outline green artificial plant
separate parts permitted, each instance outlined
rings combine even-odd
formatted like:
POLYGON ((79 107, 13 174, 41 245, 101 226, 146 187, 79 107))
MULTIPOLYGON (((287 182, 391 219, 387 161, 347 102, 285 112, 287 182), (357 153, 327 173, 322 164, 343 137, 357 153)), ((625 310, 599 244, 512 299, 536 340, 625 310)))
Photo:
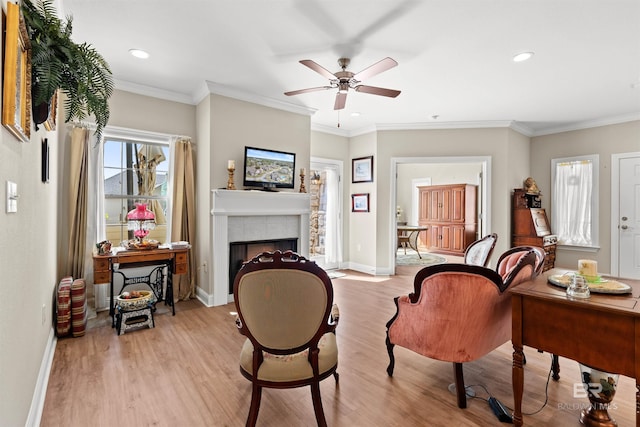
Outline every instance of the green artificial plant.
POLYGON ((33 117, 36 127, 47 119, 52 98, 58 89, 65 93, 66 122, 73 120, 82 120, 91 115, 95 118, 96 128, 95 134, 100 140, 102 132, 109 119, 109 107, 108 100, 113 92, 113 80, 111 71, 107 62, 92 46, 86 43, 78 44, 71 39, 72 27, 72 17, 68 16, 65 22, 58 17, 56 9, 52 4, 52 0, 22 0, 21 7, 31 43, 32 94, 33 117))

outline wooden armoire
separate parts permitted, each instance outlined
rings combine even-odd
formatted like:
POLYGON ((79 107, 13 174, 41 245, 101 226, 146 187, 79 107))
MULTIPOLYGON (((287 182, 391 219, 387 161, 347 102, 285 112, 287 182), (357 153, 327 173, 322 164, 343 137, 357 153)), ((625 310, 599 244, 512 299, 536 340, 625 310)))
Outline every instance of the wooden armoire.
POLYGON ((477 239, 477 186, 468 184, 446 185, 424 186, 419 187, 419 212, 418 225, 428 227, 427 231, 421 233, 421 240, 423 245, 427 246, 429 251, 457 255, 462 255, 469 244, 477 239))
POLYGON ((540 196, 536 195, 526 194, 523 189, 514 189, 513 195, 512 218, 512 247, 519 246, 535 246, 542 247, 545 251, 546 256, 543 271, 549 270, 554 267, 557 241, 557 236, 551 234, 550 225, 545 210, 541 208, 540 196))

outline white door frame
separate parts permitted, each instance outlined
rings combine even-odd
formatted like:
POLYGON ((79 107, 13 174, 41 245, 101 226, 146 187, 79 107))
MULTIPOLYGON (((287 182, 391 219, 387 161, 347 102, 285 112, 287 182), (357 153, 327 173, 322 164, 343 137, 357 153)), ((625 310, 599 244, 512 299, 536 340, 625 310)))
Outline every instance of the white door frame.
POLYGON ((616 277, 619 273, 619 240, 618 225, 620 197, 620 187, 619 185, 620 171, 619 165, 621 160, 631 158, 640 157, 640 152, 632 152, 628 153, 611 154, 611 161, 611 232, 610 230, 611 240, 610 244, 611 250, 611 258, 610 262, 611 266, 611 275, 616 277))
MULTIPOLYGON (((341 160, 316 157, 311 156, 310 159, 310 167, 315 164, 334 166, 338 171, 338 212, 337 225, 340 238, 338 243, 341 247, 339 249, 339 254, 344 254, 344 242, 343 213, 344 173, 344 162, 341 160)), ((331 266, 331 268, 341 268, 342 259, 338 259, 338 266, 331 266)))
POLYGON ((389 259, 388 264, 391 268, 392 274, 395 274, 395 270, 397 238, 396 224, 397 180, 397 165, 408 163, 438 164, 445 163, 480 163, 482 168, 482 177, 480 193, 483 196, 480 202, 482 218, 479 218, 480 224, 479 234, 483 236, 491 233, 491 209, 491 156, 463 156, 457 157, 453 157, 399 157, 391 158, 390 177, 390 190, 389 217, 391 222, 388 227, 389 231, 389 259))

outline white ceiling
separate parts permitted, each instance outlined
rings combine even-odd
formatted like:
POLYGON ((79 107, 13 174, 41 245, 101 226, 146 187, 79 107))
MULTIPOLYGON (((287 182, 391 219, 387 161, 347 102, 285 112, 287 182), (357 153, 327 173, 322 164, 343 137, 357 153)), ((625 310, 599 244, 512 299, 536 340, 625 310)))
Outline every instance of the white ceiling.
POLYGON ((195 104, 201 100, 208 88, 271 105, 296 105, 316 111, 310 118, 314 127, 348 135, 371 129, 489 126, 511 122, 530 135, 640 118, 640 0, 233 0, 61 0, 63 14, 73 16, 73 39, 93 45, 110 62, 117 88, 195 104), (326 79, 297 61, 310 58, 332 72, 339 71, 338 57, 351 57, 350 71, 357 72, 388 56, 394 58, 400 65, 366 80, 363 84, 402 90, 396 99, 349 91, 345 109, 339 113, 333 110, 335 90, 286 97, 283 92, 328 84, 326 79), (521 51, 535 51, 535 56, 527 62, 513 63, 512 56, 521 51), (146 60, 135 59, 127 52, 131 48, 145 49, 151 56, 146 60))

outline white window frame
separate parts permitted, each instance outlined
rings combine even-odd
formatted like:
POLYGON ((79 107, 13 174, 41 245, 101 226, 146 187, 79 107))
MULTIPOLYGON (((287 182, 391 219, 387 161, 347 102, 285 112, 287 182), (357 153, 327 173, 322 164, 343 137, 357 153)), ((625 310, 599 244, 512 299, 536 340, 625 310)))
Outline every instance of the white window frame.
MULTIPOLYGON (((166 224, 166 231, 165 242, 170 243, 171 223, 173 204, 173 161, 175 136, 164 134, 123 128, 111 127, 106 127, 103 133, 103 141, 108 139, 145 144, 165 145, 169 147, 169 164, 167 182, 167 201, 166 224)), ((98 231, 99 241, 106 235, 106 224, 101 214, 104 210, 103 205, 105 201, 103 172, 104 170, 103 152, 100 159, 102 171, 100 173, 101 178, 96 184, 101 186, 97 193, 101 199, 98 206, 98 231)), ((117 245, 121 242, 112 242, 113 245, 117 245)), ((103 143, 100 148, 102 151, 103 143)))
POLYGON ((562 236, 558 236, 559 240, 558 245, 573 249, 589 251, 599 249, 599 229, 598 225, 599 219, 599 154, 592 155, 586 155, 551 159, 551 211, 552 209, 551 222, 552 230, 557 231, 558 217, 560 213, 559 206, 559 202, 555 197, 559 197, 555 189, 557 184, 557 166, 561 163, 566 163, 588 161, 592 162, 592 195, 590 203, 591 215, 591 222, 590 226, 591 240, 589 244, 582 245, 567 243, 562 241, 562 236))

